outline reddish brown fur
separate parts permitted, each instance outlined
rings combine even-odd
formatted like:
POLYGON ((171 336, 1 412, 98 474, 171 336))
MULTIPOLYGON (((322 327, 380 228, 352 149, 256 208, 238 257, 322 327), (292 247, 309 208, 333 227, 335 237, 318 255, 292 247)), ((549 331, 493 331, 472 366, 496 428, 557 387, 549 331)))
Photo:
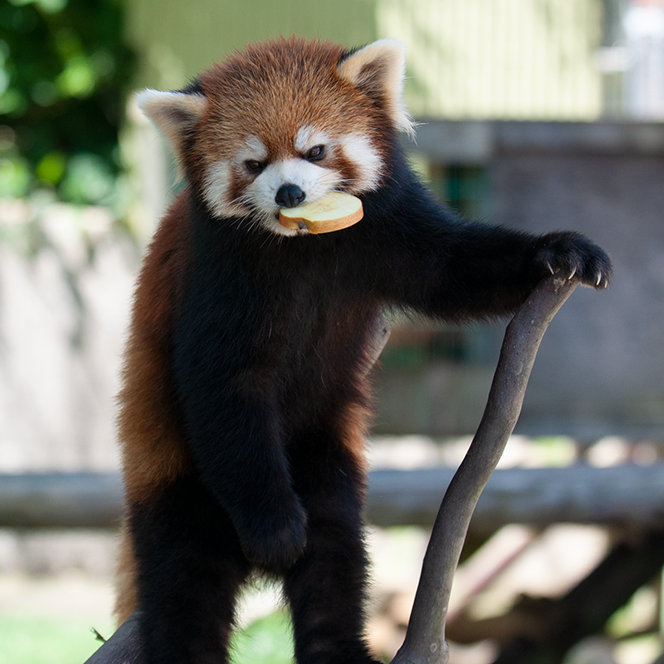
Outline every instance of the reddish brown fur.
POLYGON ((185 216, 189 197, 181 196, 169 211, 156 234, 145 259, 138 281, 134 304, 131 330, 126 352, 123 388, 120 395, 119 435, 122 447, 126 495, 130 503, 139 502, 157 486, 176 477, 188 469, 189 463, 182 436, 174 416, 176 407, 172 386, 166 383, 170 373, 168 365, 173 321, 183 283, 187 249, 185 216))
MULTIPOLYGON (((126 351, 123 388, 120 394, 119 435, 123 460, 125 492, 128 504, 139 504, 150 496, 156 488, 189 471, 190 461, 175 416, 175 402, 172 385, 167 384, 169 355, 173 319, 183 281, 187 247, 184 218, 189 198, 181 195, 169 211, 154 237, 140 273, 135 297, 130 335, 126 351)), ((120 625, 136 608, 135 563, 128 534, 123 525, 118 576, 118 599, 115 610, 120 625)))
MULTIPOLYGON (((334 136, 341 136, 353 131, 370 139, 378 152, 384 149, 385 138, 380 128, 385 127, 385 117, 370 99, 338 74, 337 65, 344 52, 343 47, 331 43, 291 38, 247 47, 246 52, 237 52, 223 63, 215 65, 200 76, 200 84, 209 102, 199 125, 200 147, 196 153, 183 155, 199 186, 205 174, 202 169, 220 160, 230 161, 249 135, 258 135, 267 146, 269 162, 298 156, 292 141, 302 126, 311 125, 334 136)), ((326 167, 336 169, 350 180, 355 177, 354 169, 340 155, 336 164, 332 159, 326 167)), ((233 181, 232 190, 237 195, 250 180, 248 175, 245 182, 233 181)))
POLYGON ((116 600, 114 608, 115 619, 118 626, 125 622, 138 606, 138 590, 136 585, 137 571, 136 561, 129 533, 127 529, 127 524, 123 522, 120 532, 118 563, 115 581, 116 591, 116 600))

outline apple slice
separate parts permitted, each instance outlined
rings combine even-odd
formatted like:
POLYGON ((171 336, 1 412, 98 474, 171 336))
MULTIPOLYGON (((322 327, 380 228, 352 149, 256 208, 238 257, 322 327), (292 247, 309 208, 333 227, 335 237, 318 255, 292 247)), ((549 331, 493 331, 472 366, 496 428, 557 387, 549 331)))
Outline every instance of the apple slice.
POLYGON ((311 235, 336 231, 350 226, 361 220, 363 216, 363 210, 361 200, 351 195, 339 192, 331 192, 314 202, 304 204, 294 208, 284 208, 279 211, 279 223, 284 227, 290 229, 307 229, 311 235))

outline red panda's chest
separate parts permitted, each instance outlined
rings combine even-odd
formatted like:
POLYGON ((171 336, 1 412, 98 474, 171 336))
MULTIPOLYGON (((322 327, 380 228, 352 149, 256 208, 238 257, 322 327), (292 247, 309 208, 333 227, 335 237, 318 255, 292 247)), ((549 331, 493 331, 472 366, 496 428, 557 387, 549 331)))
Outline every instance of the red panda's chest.
POLYGON ((258 337, 254 364, 255 368, 270 378, 275 390, 273 395, 286 411, 296 398, 324 402, 343 392, 366 372, 366 357, 370 354, 371 332, 378 311, 376 307, 358 301, 329 284, 327 293, 303 286, 285 289, 283 296, 276 298, 266 306, 258 337))

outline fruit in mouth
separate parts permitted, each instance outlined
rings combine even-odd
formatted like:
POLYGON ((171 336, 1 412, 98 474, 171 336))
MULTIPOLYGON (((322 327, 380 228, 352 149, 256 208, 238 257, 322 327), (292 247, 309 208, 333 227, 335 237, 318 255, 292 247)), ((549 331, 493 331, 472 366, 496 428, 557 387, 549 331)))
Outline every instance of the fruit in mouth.
POLYGON ((362 202, 357 197, 340 192, 331 192, 316 201, 291 208, 282 208, 279 213, 279 222, 284 228, 308 230, 311 235, 336 231, 350 226, 361 220, 363 216, 362 202))

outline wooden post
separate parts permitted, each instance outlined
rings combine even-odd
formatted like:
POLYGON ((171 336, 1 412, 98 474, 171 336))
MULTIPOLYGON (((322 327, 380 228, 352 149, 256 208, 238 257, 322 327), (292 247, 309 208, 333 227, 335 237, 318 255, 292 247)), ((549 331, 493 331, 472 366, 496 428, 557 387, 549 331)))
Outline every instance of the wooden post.
POLYGON ((449 656, 444 630, 452 583, 472 514, 481 493, 498 462, 519 416, 528 380, 540 342, 553 317, 578 284, 554 275, 540 283, 514 316, 506 331, 500 357, 482 420, 465 458, 456 473, 445 495, 435 522, 424 560, 420 579, 404 643, 391 664, 446 664, 449 656))

